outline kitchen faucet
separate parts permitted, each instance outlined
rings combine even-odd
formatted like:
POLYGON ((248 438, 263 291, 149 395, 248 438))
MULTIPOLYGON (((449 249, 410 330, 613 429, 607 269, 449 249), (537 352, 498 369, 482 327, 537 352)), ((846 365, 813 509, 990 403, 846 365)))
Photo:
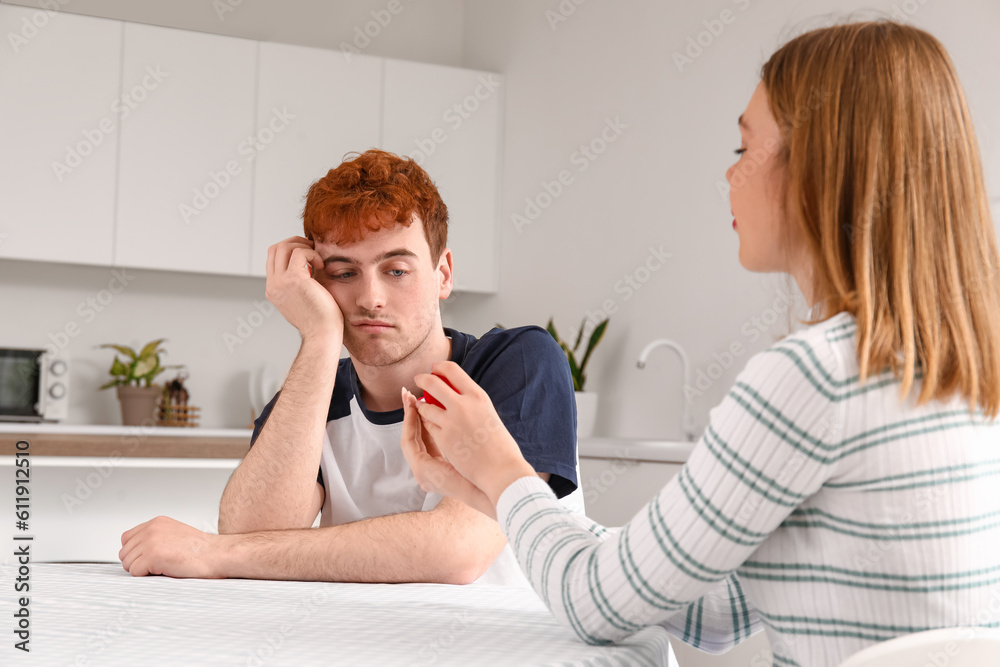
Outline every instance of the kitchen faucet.
POLYGON ((642 370, 645 366, 647 358, 653 349, 664 346, 674 350, 681 359, 683 367, 683 392, 684 398, 682 416, 682 429, 684 437, 689 443, 695 441, 697 435, 691 423, 690 413, 691 401, 687 389, 690 385, 690 366, 687 354, 679 344, 669 339, 656 339, 647 345, 641 353, 637 362, 637 367, 642 370))

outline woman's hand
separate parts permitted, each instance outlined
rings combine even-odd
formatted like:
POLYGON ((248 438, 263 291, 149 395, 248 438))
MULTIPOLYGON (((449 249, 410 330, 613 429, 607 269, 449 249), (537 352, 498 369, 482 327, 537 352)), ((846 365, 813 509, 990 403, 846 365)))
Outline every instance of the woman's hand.
MULTIPOLYGON (((417 386, 434 396, 445 408, 422 402, 414 404, 429 437, 433 441, 434 451, 427 450, 429 457, 439 460, 436 468, 448 481, 450 469, 488 497, 493 514, 500 495, 515 479, 536 474, 533 468, 524 460, 519 447, 498 416, 489 395, 471 379, 457 363, 442 360, 431 367, 434 374, 419 374, 414 377, 417 386), (437 375, 443 376, 452 385, 453 389, 437 375)), ((457 494, 459 483, 449 480, 457 494)))
POLYGON ((495 520, 496 516, 495 507, 483 492, 458 472, 443 456, 430 436, 423 427, 417 408, 418 400, 404 387, 402 391, 403 396, 404 416, 401 443, 403 453, 413 472, 416 480, 424 491, 454 497, 495 520))

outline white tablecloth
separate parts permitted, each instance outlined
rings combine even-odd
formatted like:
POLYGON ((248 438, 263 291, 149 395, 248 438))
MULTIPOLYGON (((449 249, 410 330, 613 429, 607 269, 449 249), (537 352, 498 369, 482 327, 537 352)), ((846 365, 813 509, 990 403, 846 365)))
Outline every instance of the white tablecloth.
POLYGON ((662 627, 646 628, 623 645, 608 647, 589 646, 579 641, 568 629, 560 627, 532 590, 483 585, 455 586, 431 584, 352 584, 240 580, 185 580, 157 576, 133 578, 117 564, 78 564, 32 563, 30 573, 30 655, 14 649, 13 618, 21 593, 14 592, 15 567, 1 567, 0 612, 3 644, 0 648, 1 665, 226 665, 256 666, 269 665, 477 666, 482 665, 667 665, 668 639, 662 627))

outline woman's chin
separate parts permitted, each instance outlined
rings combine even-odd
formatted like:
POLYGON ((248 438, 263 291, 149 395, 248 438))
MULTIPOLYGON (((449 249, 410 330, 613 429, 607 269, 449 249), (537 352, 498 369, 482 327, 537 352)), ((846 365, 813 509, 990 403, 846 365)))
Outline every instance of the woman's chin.
POLYGON ((749 272, 760 273, 769 273, 780 272, 782 269, 776 268, 769 263, 763 262, 756 258, 747 258, 741 250, 739 256, 739 260, 742 267, 749 272))
POLYGON ((748 254, 745 250, 743 244, 741 244, 739 249, 738 258, 741 265, 746 271, 757 272, 758 270, 756 267, 752 257, 748 257, 748 254))

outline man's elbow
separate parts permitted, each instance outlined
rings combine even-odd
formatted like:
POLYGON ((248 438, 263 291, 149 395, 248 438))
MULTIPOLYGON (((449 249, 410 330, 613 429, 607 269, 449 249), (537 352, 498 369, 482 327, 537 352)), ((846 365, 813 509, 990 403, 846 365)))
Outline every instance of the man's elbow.
POLYGON ((253 529, 247 525, 252 518, 246 510, 242 511, 231 495, 226 493, 228 489, 223 492, 219 507, 218 526, 218 534, 235 534, 240 533, 249 532, 253 529))
POLYGON ((298 526, 279 525, 273 527, 259 512, 255 512, 250 508, 236 508, 223 504, 220 508, 218 524, 218 531, 220 535, 246 533, 265 530, 274 530, 298 526))
POLYGON ((456 585, 464 585, 473 583, 481 577, 488 568, 484 569, 476 567, 463 567, 459 566, 443 571, 437 575, 432 583, 438 583, 456 585))
POLYGON ((236 534, 242 532, 248 532, 239 530, 239 528, 228 521, 225 521, 221 515, 220 515, 218 523, 218 534, 223 535, 236 534))
POLYGON ((245 521, 241 521, 232 511, 220 508, 218 523, 218 532, 220 535, 250 532, 245 525, 245 521))
POLYGON ((457 585, 464 585, 472 583, 479 579, 490 568, 497 556, 491 556, 480 549, 461 552, 454 552, 448 562, 434 577, 433 583, 439 583, 457 585))

